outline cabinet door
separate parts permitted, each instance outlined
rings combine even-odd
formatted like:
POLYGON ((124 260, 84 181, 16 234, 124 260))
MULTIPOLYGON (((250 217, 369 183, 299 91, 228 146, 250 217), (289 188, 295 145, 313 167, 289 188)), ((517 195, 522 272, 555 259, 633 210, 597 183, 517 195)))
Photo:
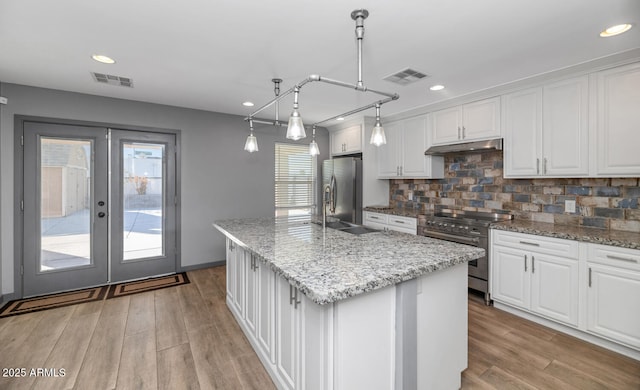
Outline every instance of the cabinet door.
POLYGON ((573 326, 578 326, 578 261, 569 259, 535 253, 531 253, 530 271, 531 279, 531 310, 537 313, 573 326))
POLYGON ((434 145, 452 143, 458 142, 461 138, 462 117, 461 106, 433 112, 430 116, 432 139, 434 145))
POLYGON ((541 173, 545 175, 560 176, 587 176, 589 172, 588 150, 589 146, 588 127, 588 76, 582 76, 543 86, 543 149, 541 173))
POLYGON ((252 334, 255 334, 257 321, 257 300, 258 278, 258 271, 255 265, 258 261, 251 253, 246 252, 244 258, 245 282, 245 297, 246 295, 244 313, 246 324, 252 334))
POLYGON ((640 176, 640 154, 637 149, 640 144, 640 133, 637 128, 640 121, 640 80, 640 63, 637 63, 600 72, 597 75, 597 175, 606 175, 640 176))
POLYGON ((264 357, 269 361, 275 363, 275 352, 274 348, 275 330, 275 273, 266 264, 260 263, 258 267, 257 308, 257 339, 264 357))
POLYGON ((508 304, 527 309, 529 308, 530 280, 529 272, 530 262, 530 257, 527 252, 510 248, 506 248, 494 245, 491 258, 493 270, 492 290, 491 295, 493 299, 508 304))
POLYGON ((390 123, 384 126, 387 143, 378 147, 377 153, 378 171, 378 178, 394 178, 399 176, 399 156, 398 154, 400 150, 399 142, 401 139, 400 133, 402 132, 403 126, 401 122, 396 122, 394 123, 390 123))
POLYGON ((610 267, 592 263, 588 263, 590 275, 590 284, 587 295, 587 330, 602 336, 628 345, 635 348, 640 348, 640 272, 610 267))
POLYGON ((400 165, 402 168, 401 176, 406 177, 430 177, 430 158, 424 155, 424 153, 428 146, 426 126, 426 117, 420 117, 404 121, 402 132, 402 139, 400 153, 400 165))
POLYGON ((344 154, 345 146, 345 132, 341 130, 331 133, 331 155, 337 155, 344 154))
POLYGON ((299 347, 300 337, 299 333, 300 327, 299 322, 301 306, 296 307, 290 300, 295 291, 285 279, 278 277, 276 281, 276 340, 277 344, 276 353, 276 368, 283 381, 289 389, 294 389, 299 388, 300 379, 299 376, 299 347))
POLYGON ((344 129, 345 149, 345 153, 357 153, 362 151, 362 134, 360 125, 359 125, 344 129))
POLYGON ((540 167, 542 120, 542 91, 539 87, 504 95, 503 98, 504 154, 504 177, 529 177, 539 175, 540 167))
POLYGON ((226 287, 227 299, 233 302, 235 290, 235 252, 235 244, 228 237, 226 240, 226 287))
POLYGON ((244 318, 245 280, 245 270, 244 263, 245 251, 234 244, 234 250, 236 253, 234 263, 234 273, 235 277, 234 280, 233 305, 239 317, 244 318))
POLYGON ((469 141, 479 139, 485 139, 501 137, 500 118, 500 96, 495 98, 487 99, 463 105, 462 110, 463 114, 462 125, 462 129, 460 139, 464 141, 469 141))

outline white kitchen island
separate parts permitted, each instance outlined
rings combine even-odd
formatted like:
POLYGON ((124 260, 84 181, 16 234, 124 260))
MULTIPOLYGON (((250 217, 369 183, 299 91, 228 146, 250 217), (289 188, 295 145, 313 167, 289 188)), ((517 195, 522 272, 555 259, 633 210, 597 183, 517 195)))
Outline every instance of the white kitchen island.
POLYGON ((394 232, 378 232, 355 235, 305 222, 274 218, 218 221, 213 225, 227 237, 227 304, 276 385, 283 389, 456 389, 460 388, 461 372, 467 367, 467 262, 485 255, 483 249, 424 237, 394 232))

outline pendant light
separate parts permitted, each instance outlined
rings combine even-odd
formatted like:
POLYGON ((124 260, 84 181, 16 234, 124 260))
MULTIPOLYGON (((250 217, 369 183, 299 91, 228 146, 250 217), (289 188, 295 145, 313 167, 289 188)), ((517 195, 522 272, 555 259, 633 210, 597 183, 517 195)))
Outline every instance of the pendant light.
MULTIPOLYGON (((376 90, 366 87, 362 79, 362 68, 364 29, 364 20, 368 18, 369 12, 365 9, 357 9, 350 13, 351 19, 355 21, 355 29, 357 52, 357 83, 350 83, 329 78, 316 74, 312 74, 297 83, 291 88, 280 94, 279 85, 282 79, 271 79, 275 84, 276 97, 271 100, 243 119, 247 121, 265 124, 277 127, 286 125, 278 120, 278 107, 279 101, 290 94, 294 95, 293 109, 287 123, 286 139, 295 141, 306 138, 306 134, 303 121, 300 114, 298 101, 300 89, 308 83, 319 82, 364 93, 370 93, 383 96, 384 98, 349 111, 313 123, 313 138, 309 145, 309 154, 318 156, 319 150, 315 137, 315 127, 333 120, 341 120, 345 117, 376 107, 376 119, 371 138, 370 143, 379 146, 387 143, 383 128, 380 122, 380 105, 399 99, 399 94, 376 90), (257 119, 258 114, 275 104, 276 110, 275 120, 257 119)), ((244 148, 248 151, 257 151, 257 143, 252 131, 244 148)))
POLYGON ((293 110, 291 115, 289 119, 286 137, 287 139, 296 140, 306 138, 306 135, 303 122, 298 111, 298 103, 299 87, 296 86, 294 89, 294 97, 293 110))
POLYGON ((315 137, 316 126, 314 124, 312 132, 312 140, 310 144, 309 145, 309 151, 310 155, 315 156, 320 154, 319 148, 316 142, 315 137))
POLYGON ((382 145, 386 144, 386 137, 384 132, 384 128, 382 126, 380 122, 380 104, 376 104, 376 120, 375 125, 372 132, 370 143, 378 147, 382 145))
POLYGON ((250 118, 249 122, 250 130, 250 134, 247 138, 245 145, 244 150, 250 153, 256 152, 259 151, 257 140, 253 133, 253 122, 250 118))

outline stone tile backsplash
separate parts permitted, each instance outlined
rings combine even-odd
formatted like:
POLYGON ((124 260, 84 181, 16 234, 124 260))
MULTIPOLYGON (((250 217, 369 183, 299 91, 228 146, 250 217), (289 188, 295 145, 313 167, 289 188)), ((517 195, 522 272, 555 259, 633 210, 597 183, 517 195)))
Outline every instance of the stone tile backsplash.
POLYGON ((516 219, 521 219, 560 224, 595 227, 599 228, 640 232, 640 187, 639 178, 517 179, 503 179, 503 156, 501 150, 492 152, 452 154, 445 156, 445 178, 436 180, 420 179, 395 179, 390 181, 390 204, 396 207, 416 209, 429 212, 444 208, 477 211, 505 211, 514 214, 516 219), (564 212, 565 200, 576 200, 576 213, 564 212))

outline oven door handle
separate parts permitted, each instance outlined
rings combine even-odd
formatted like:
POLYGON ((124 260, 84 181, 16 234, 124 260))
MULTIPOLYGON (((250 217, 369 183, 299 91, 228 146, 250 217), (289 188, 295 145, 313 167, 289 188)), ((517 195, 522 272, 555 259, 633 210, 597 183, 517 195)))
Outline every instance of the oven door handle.
POLYGON ((424 235, 428 237, 437 238, 454 241, 460 243, 473 245, 478 246, 479 240, 477 237, 467 237, 450 234, 438 232, 430 231, 424 231, 424 235))

